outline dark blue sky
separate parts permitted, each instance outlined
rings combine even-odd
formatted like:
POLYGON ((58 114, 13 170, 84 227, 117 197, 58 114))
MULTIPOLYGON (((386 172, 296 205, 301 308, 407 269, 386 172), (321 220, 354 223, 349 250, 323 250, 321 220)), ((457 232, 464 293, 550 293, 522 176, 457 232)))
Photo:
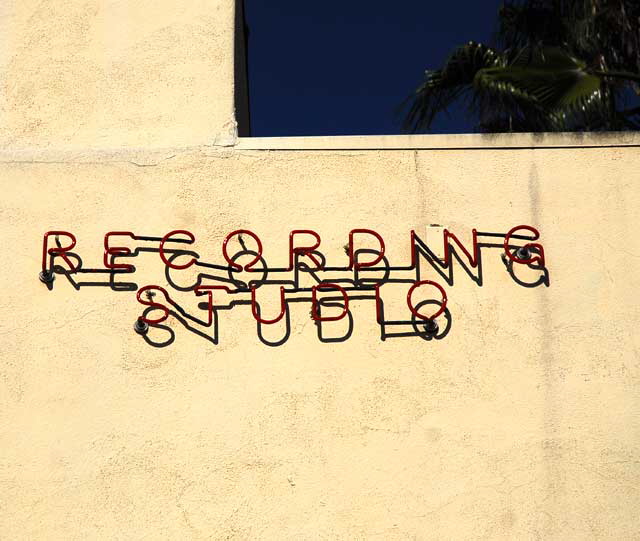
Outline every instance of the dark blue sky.
MULTIPOLYGON (((397 108, 403 100, 421 81, 425 69, 439 67, 454 47, 471 40, 491 43, 501 0, 399 0, 395 1, 369 0, 245 0, 246 19, 249 30, 249 86, 253 136, 384 134, 402 133, 397 108)), ((466 118, 465 109, 459 109, 449 117, 441 116, 433 126, 433 133, 461 133, 473 131, 473 119, 466 118)))

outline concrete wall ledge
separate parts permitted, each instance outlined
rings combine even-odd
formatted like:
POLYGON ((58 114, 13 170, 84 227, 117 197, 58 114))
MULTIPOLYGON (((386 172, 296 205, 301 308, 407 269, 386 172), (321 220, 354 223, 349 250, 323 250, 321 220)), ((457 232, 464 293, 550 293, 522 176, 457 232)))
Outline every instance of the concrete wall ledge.
POLYGON ((427 149, 431 150, 460 149, 500 149, 561 148, 640 147, 640 132, 588 132, 586 133, 524 133, 502 134, 389 135, 341 136, 286 137, 257 137, 239 138, 235 148, 242 150, 412 150, 427 149))
POLYGON ((239 137, 234 144, 163 147, 163 146, 93 148, 81 146, 71 147, 54 147, 0 148, 0 163, 85 163, 128 162, 140 166, 153 166, 182 155, 211 155, 228 154, 237 151, 331 151, 364 150, 381 151, 392 150, 487 150, 597 148, 640 148, 640 132, 624 132, 592 133, 548 133, 494 134, 414 135, 323 136, 301 137, 239 137))

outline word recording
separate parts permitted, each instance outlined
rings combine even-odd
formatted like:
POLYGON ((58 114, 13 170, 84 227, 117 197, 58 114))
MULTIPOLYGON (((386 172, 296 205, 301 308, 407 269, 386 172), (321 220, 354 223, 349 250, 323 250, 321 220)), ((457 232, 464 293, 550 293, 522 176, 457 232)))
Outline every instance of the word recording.
POLYGON ((396 337, 417 336, 427 340, 445 338, 453 324, 444 283, 453 286, 453 259, 457 260, 464 272, 478 285, 482 285, 482 249, 499 248, 505 269, 517 284, 528 287, 549 284, 544 251, 538 230, 528 225, 519 225, 504 233, 471 231, 471 243, 466 245, 448 228, 435 228, 443 234, 437 248, 424 242, 413 229, 408 236, 409 257, 403 266, 390 265, 383 236, 371 229, 352 229, 344 246, 347 261, 345 266, 331 266, 322 252, 320 235, 312 229, 294 229, 289 233, 287 257, 281 266, 269 266, 264 255, 262 239, 254 232, 245 228, 232 231, 222 240, 221 253, 224 262, 216 263, 205 261, 193 247, 198 245, 195 234, 186 230, 173 230, 160 237, 138 235, 130 231, 111 231, 104 234, 102 268, 86 268, 76 251, 76 237, 69 231, 47 231, 43 238, 40 280, 52 289, 56 275, 64 275, 76 289, 93 286, 107 286, 116 291, 137 291, 136 300, 143 308, 134 325, 135 330, 151 345, 162 347, 174 341, 175 331, 162 323, 172 316, 187 329, 215 344, 219 342, 220 314, 243 304, 248 306, 256 323, 258 338, 268 346, 282 345, 289 338, 291 330, 290 309, 294 303, 309 303, 308 315, 315 323, 319 340, 326 342, 340 342, 349 338, 353 330, 353 302, 370 302, 382 340, 396 337), (162 266, 167 286, 138 284, 120 280, 137 272, 136 257, 154 252, 162 266), (385 313, 385 297, 388 283, 406 289, 405 318, 396 319, 385 313), (278 287, 279 307, 275 310, 263 310, 260 304, 261 290, 278 287), (182 295, 203 297, 197 305, 198 313, 191 313, 175 298, 182 295), (524 280, 516 269, 526 267, 535 270, 535 280, 524 280), (279 326, 281 330, 276 339, 265 337, 264 326, 279 326), (438 280, 424 277, 428 269, 435 270, 438 280), (330 329, 341 321, 339 333, 330 329), (193 277, 192 283, 185 285, 186 276, 193 277), (166 339, 157 339, 163 332, 166 339))

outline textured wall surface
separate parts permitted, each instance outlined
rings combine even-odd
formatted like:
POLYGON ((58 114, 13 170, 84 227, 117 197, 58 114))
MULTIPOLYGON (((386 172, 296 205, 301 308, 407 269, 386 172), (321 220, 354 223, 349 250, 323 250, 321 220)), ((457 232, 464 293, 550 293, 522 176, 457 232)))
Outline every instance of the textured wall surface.
MULTIPOLYGON (((638 148, 403 151, 266 151, 201 149, 140 166, 139 161, 114 157, 56 163, 4 162, 1 171, 5 188, 0 219, 6 256, 0 271, 3 293, 0 487, 3 501, 0 530, 6 539, 142 538, 287 539, 326 538, 441 539, 632 539, 638 537, 640 400, 638 236, 635 219, 640 201, 638 148), (471 228, 501 233, 522 222, 539 227, 548 260, 550 287, 522 288, 506 272, 499 247, 483 249, 483 287, 479 287, 456 265, 454 286, 446 286, 453 323, 449 335, 440 341, 405 338, 380 341, 372 302, 353 303, 354 333, 347 342, 320 344, 306 304, 291 305, 292 335, 284 345, 271 349, 260 342, 247 305, 220 315, 220 344, 214 345, 169 319, 176 340, 166 348, 151 348, 131 327, 141 310, 134 293, 84 286, 78 291, 60 274, 50 292, 38 279, 42 233, 51 227, 73 231, 85 268, 102 267, 102 234, 115 228, 157 237, 176 227, 195 232, 195 247, 205 260, 222 263, 222 238, 234 228, 250 228, 261 236, 270 266, 285 265, 288 231, 294 227, 317 228, 331 264, 347 264, 342 248, 352 227, 374 227, 384 236, 392 264, 408 263, 410 228, 422 233, 431 222, 449 226, 468 243, 471 228)), ((142 254, 130 279, 139 285, 168 285, 157 254, 142 254)), ((186 310, 204 317, 192 293, 171 292, 186 310)), ((172 273, 179 285, 193 284, 192 269, 172 273)), ((265 311, 277 311, 274 291, 263 297, 265 311)), ((154 340, 167 340, 168 330, 153 329, 154 340)))
POLYGON ((4 0, 0 6, 0 145, 16 147, 94 148, 222 144, 228 142, 236 131, 233 116, 233 0, 56 0, 48 2, 37 0, 4 0), (228 84, 211 84, 222 81, 228 84))
MULTIPOLYGON (((232 113, 232 2, 14 1, 1 5, 2 85, 0 230, 4 255, 0 271, 0 539, 29 539, 640 539, 640 340, 638 208, 640 204, 640 138, 636 136, 476 136, 236 141, 232 113), (331 265, 347 265, 344 245, 352 228, 376 228, 384 237, 392 265, 408 265, 411 228, 433 246, 442 246, 438 225, 449 227, 469 246, 472 229, 502 234, 521 222, 539 228, 546 255, 550 286, 523 287, 506 271, 500 246, 482 248, 482 287, 473 282, 456 261, 451 286, 427 267, 425 278, 439 280, 448 293, 452 325, 445 339, 397 338, 381 341, 372 300, 352 302, 353 335, 344 342, 320 343, 308 302, 290 304, 291 337, 278 348, 261 343, 248 305, 220 312, 218 345, 191 331, 173 316, 146 337, 167 347, 153 347, 132 329, 142 309, 134 293, 110 285, 108 273, 58 275, 50 291, 39 279, 43 234, 52 228, 72 231, 84 270, 103 268, 103 234, 120 229, 158 238, 173 229, 191 229, 201 259, 222 264, 222 240, 233 229, 249 228, 261 236, 269 266, 286 266, 289 230, 313 227, 322 237, 322 250, 331 265)), ((165 286, 188 314, 206 317, 193 292, 172 289, 157 252, 140 252, 135 272, 114 281, 165 286)), ((195 268, 170 272, 171 281, 184 289, 195 283, 195 268)), ((277 312, 277 292, 270 288, 259 298, 266 315, 277 312)), ((408 318, 402 287, 394 297, 398 318, 408 318)), ((517 269, 519 279, 533 281, 539 270, 517 269)), ((264 333, 274 340, 283 334, 278 323, 264 333)), ((326 329, 338 335, 345 330, 339 321, 326 329)))

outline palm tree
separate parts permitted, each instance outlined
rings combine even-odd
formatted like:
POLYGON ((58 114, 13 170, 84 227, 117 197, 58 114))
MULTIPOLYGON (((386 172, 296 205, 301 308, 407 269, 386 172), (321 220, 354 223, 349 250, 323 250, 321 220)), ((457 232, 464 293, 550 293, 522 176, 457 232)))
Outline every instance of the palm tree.
POLYGON ((497 47, 471 42, 456 48, 441 69, 425 71, 424 82, 407 101, 408 107, 404 125, 406 130, 416 132, 428 130, 436 116, 447 109, 457 100, 465 100, 469 109, 478 119, 477 129, 482 132, 620 130, 640 129, 640 106, 625 109, 625 102, 638 100, 640 93, 640 2, 636 0, 526 0, 506 2, 499 12, 497 47))

